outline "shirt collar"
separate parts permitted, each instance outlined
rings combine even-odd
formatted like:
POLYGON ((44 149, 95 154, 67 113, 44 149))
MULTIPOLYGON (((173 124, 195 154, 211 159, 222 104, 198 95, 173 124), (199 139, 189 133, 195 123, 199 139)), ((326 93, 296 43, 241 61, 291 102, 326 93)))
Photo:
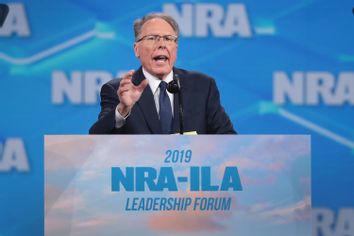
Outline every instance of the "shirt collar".
MULTIPOLYGON (((153 94, 155 94, 155 93, 157 90, 161 81, 160 79, 152 75, 143 68, 142 69, 143 73, 145 77, 148 81, 153 94)), ((163 80, 167 83, 171 82, 173 79, 173 70, 171 70, 171 72, 166 76, 167 77, 163 80)))

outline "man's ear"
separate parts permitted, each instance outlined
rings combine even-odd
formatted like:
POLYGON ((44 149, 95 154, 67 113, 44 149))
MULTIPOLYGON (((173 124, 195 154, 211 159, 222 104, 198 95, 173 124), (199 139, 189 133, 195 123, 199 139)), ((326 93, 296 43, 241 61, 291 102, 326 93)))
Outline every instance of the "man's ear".
POLYGON ((136 57, 139 58, 140 57, 139 52, 138 46, 137 43, 134 43, 134 52, 136 57))

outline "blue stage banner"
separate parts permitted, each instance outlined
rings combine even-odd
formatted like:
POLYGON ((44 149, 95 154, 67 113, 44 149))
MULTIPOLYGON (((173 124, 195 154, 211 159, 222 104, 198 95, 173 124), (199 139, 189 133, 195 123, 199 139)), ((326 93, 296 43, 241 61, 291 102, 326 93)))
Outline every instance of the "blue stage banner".
POLYGON ((353 1, 307 0, 259 1, 251 0, 233 1, 229 0, 217 1, 161 1, 65 0, 61 1, 41 0, 22 0, 16 1, 2 0, 10 7, 7 17, 0 29, 0 232, 0 236, 44 235, 44 134, 87 134, 90 127, 97 119, 100 110, 99 90, 104 83, 128 71, 139 67, 139 60, 135 57, 133 48, 134 36, 132 27, 134 20, 150 12, 164 12, 174 17, 180 26, 181 32, 178 42, 177 67, 205 73, 214 78, 220 91, 221 101, 239 134, 303 134, 311 136, 312 165, 312 188, 313 236, 354 236, 354 126, 354 29, 353 1))
POLYGON ((209 136, 136 136, 132 135, 112 136, 84 136, 50 135, 45 137, 45 235, 51 236, 62 235, 152 235, 219 235, 226 236, 237 235, 260 236, 264 235, 283 236, 310 236, 312 232, 311 223, 311 179, 310 136, 300 135, 225 136, 221 135, 209 136))

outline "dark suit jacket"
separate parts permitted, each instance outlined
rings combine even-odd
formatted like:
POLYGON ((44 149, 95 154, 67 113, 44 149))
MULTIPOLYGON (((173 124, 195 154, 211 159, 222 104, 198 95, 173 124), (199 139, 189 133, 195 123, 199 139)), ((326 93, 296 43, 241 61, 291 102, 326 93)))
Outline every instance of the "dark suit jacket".
MULTIPOLYGON (((184 132, 195 131, 199 134, 232 134, 236 133, 229 118, 220 103, 220 96, 214 80, 207 76, 200 73, 174 68, 174 73, 178 73, 180 80, 184 109, 184 132)), ((114 79, 103 85, 101 89, 101 110, 98 121, 89 129, 89 134, 161 134, 161 128, 152 92, 149 86, 146 87, 137 103, 133 107, 131 113, 127 119, 125 125, 117 130, 115 127, 115 110, 119 100, 117 93, 120 80, 114 79)), ((174 95, 174 109, 173 132, 178 134, 179 130, 179 119, 178 108, 179 100, 177 95, 174 95)), ((133 77, 133 83, 138 84, 145 78, 140 67, 133 77)))

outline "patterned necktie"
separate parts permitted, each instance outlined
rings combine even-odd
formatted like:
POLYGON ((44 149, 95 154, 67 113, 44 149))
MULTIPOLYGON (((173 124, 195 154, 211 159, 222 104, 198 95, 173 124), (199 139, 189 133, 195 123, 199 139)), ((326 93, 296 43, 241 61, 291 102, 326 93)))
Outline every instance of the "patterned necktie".
POLYGON ((163 134, 169 134, 171 133, 172 121, 172 110, 170 100, 166 90, 167 84, 165 81, 161 81, 159 85, 160 90, 159 103, 159 108, 160 122, 163 134))

